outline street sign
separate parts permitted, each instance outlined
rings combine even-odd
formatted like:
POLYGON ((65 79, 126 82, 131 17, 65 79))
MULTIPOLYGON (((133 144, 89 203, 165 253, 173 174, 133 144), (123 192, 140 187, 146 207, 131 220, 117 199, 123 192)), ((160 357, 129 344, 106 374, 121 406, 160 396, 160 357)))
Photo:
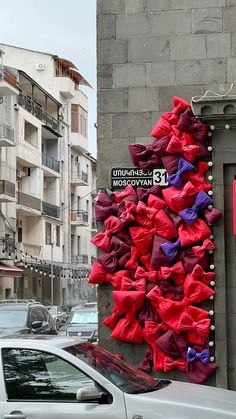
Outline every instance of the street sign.
POLYGON ((161 168, 154 168, 150 169, 146 172, 138 168, 129 168, 112 168, 110 177, 111 179, 111 189, 124 189, 127 185, 131 184, 135 188, 140 187, 149 188, 155 185, 166 186, 168 185, 167 178, 168 175, 165 169, 161 168))

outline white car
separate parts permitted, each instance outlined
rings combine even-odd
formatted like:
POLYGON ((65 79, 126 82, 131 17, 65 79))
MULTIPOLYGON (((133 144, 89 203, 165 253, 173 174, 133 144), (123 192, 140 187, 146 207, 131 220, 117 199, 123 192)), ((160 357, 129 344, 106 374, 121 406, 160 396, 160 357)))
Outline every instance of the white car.
POLYGON ((0 419, 129 419, 214 419, 236 418, 236 392, 205 386, 166 380, 157 380, 147 375, 96 345, 87 342, 79 343, 79 339, 59 336, 8 336, 0 339, 0 419))

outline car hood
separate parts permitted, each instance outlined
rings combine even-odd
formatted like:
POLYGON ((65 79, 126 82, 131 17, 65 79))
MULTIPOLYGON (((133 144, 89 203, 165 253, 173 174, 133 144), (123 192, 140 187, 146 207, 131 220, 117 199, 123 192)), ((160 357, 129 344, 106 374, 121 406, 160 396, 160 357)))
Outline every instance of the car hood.
POLYGON ((12 334, 17 333, 27 333, 27 329, 23 327, 21 328, 22 327, 12 328, 6 328, 0 327, 0 335, 8 335, 14 333, 12 334))
POLYGON ((162 389, 147 393, 134 395, 125 393, 124 397, 126 402, 128 417, 135 415, 141 415, 147 419, 165 418, 188 419, 199 419, 200 417, 210 419, 215 419, 236 418, 236 392, 202 385, 174 381, 169 385, 162 389))
POLYGON ((71 331, 75 332, 84 331, 93 331, 97 329, 98 328, 98 324, 97 323, 85 324, 68 324, 70 323, 63 325, 60 329, 60 331, 71 331))

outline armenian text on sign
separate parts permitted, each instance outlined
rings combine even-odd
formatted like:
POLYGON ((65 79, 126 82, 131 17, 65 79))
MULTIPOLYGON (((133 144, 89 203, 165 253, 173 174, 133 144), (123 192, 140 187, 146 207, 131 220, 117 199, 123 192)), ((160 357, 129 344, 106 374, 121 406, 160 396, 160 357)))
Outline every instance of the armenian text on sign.
POLYGON ((145 172, 141 169, 137 168, 111 168, 111 189, 118 189, 123 188, 130 184, 135 188, 140 187, 144 187, 149 188, 155 185, 166 186, 168 185, 167 178, 168 175, 165 169, 161 168, 152 168, 145 172))

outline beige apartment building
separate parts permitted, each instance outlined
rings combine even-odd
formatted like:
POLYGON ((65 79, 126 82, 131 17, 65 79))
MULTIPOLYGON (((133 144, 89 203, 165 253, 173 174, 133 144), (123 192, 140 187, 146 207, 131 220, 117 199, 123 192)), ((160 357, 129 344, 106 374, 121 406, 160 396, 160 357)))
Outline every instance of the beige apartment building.
POLYGON ((88 290, 87 279, 91 264, 96 256, 96 249, 90 243, 91 237, 97 232, 94 217, 94 199, 96 195, 96 159, 88 151, 88 98, 85 90, 91 86, 69 60, 53 55, 2 44, 0 44, 1 54, 0 85, 0 209, 0 263, 0 298, 16 297, 35 298, 46 304, 51 303, 69 305, 96 297, 96 289, 88 290))

